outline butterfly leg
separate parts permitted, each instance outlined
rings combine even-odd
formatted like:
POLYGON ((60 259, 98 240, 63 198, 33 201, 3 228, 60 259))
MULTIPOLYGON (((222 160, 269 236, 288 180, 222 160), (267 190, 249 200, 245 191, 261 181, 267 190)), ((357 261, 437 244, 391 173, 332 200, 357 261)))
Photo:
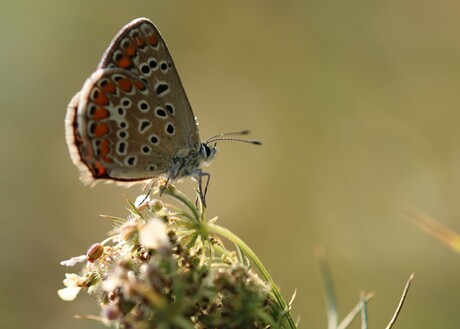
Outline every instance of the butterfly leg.
POLYGON ((199 196, 204 207, 206 207, 206 202, 205 198, 207 193, 208 188, 210 179, 210 174, 201 170, 197 173, 198 179, 198 190, 199 196), (203 191, 203 177, 206 177, 206 183, 203 191))
POLYGON ((149 187, 147 193, 146 193, 144 198, 143 199, 139 204, 138 206, 140 207, 142 205, 148 200, 153 189, 154 183, 153 179, 150 183, 146 183, 144 186, 144 188, 149 184, 149 187))

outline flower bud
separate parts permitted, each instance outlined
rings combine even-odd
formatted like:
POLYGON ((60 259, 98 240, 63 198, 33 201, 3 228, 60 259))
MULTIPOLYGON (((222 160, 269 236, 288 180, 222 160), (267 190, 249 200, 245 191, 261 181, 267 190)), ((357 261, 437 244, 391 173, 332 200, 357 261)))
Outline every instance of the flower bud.
POLYGON ((101 258, 104 253, 104 247, 103 245, 99 243, 96 243, 89 247, 89 248, 86 255, 86 260, 87 258, 88 262, 92 263, 96 260, 100 258, 101 258))

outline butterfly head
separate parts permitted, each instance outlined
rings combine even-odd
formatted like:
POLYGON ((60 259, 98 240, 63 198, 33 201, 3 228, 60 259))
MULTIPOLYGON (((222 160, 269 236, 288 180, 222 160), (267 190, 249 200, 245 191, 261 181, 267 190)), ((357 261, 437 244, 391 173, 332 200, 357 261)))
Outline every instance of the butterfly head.
POLYGON ((208 162, 212 160, 217 151, 216 144, 215 142, 213 146, 208 145, 211 144, 207 142, 203 142, 202 144, 201 142, 200 153, 200 154, 204 161, 208 162))

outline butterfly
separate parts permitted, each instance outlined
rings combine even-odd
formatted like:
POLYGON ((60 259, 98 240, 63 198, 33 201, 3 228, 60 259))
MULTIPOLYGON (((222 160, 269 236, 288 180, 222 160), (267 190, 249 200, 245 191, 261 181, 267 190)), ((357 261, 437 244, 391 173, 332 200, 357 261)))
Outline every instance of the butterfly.
POLYGON ((138 18, 123 27, 116 35, 105 52, 95 72, 87 79, 82 88, 69 103, 65 122, 67 143, 72 160, 80 172, 82 181, 88 185, 93 185, 97 182, 115 182, 128 186, 133 184, 163 177, 167 184, 185 176, 197 177, 199 194, 205 206, 205 197, 210 175, 201 169, 201 165, 210 161, 217 152, 216 142, 220 140, 236 140, 261 145, 259 141, 252 141, 236 138, 225 138, 224 135, 239 134, 247 134, 248 131, 216 135, 202 142, 199 137, 198 124, 191 107, 167 46, 155 25, 146 18, 138 18), (202 177, 207 177, 206 188, 202 188, 202 177))

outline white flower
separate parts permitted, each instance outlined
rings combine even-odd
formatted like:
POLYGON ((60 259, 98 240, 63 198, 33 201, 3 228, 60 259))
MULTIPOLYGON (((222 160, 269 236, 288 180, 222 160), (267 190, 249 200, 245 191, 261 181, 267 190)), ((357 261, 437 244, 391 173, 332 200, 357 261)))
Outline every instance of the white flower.
POLYGON ((74 266, 78 263, 86 261, 86 255, 83 255, 79 256, 73 257, 67 260, 62 261, 61 260, 60 265, 66 266, 70 266, 68 267, 74 266))
POLYGON ((105 291, 109 292, 114 290, 119 287, 120 287, 125 283, 127 275, 127 270, 121 266, 117 266, 112 272, 108 278, 102 282, 102 286, 105 291))
POLYGON ((65 301, 70 301, 74 300, 82 288, 85 282, 85 279, 73 273, 67 273, 65 274, 66 278, 63 282, 66 287, 62 289, 58 290, 58 293, 59 297, 65 301))
POLYGON ((139 231, 139 241, 141 245, 149 249, 154 249, 156 250, 164 248, 169 249, 170 247, 170 243, 169 238, 167 232, 167 228, 166 224, 162 221, 155 218, 151 218, 147 224, 142 227, 139 231))

